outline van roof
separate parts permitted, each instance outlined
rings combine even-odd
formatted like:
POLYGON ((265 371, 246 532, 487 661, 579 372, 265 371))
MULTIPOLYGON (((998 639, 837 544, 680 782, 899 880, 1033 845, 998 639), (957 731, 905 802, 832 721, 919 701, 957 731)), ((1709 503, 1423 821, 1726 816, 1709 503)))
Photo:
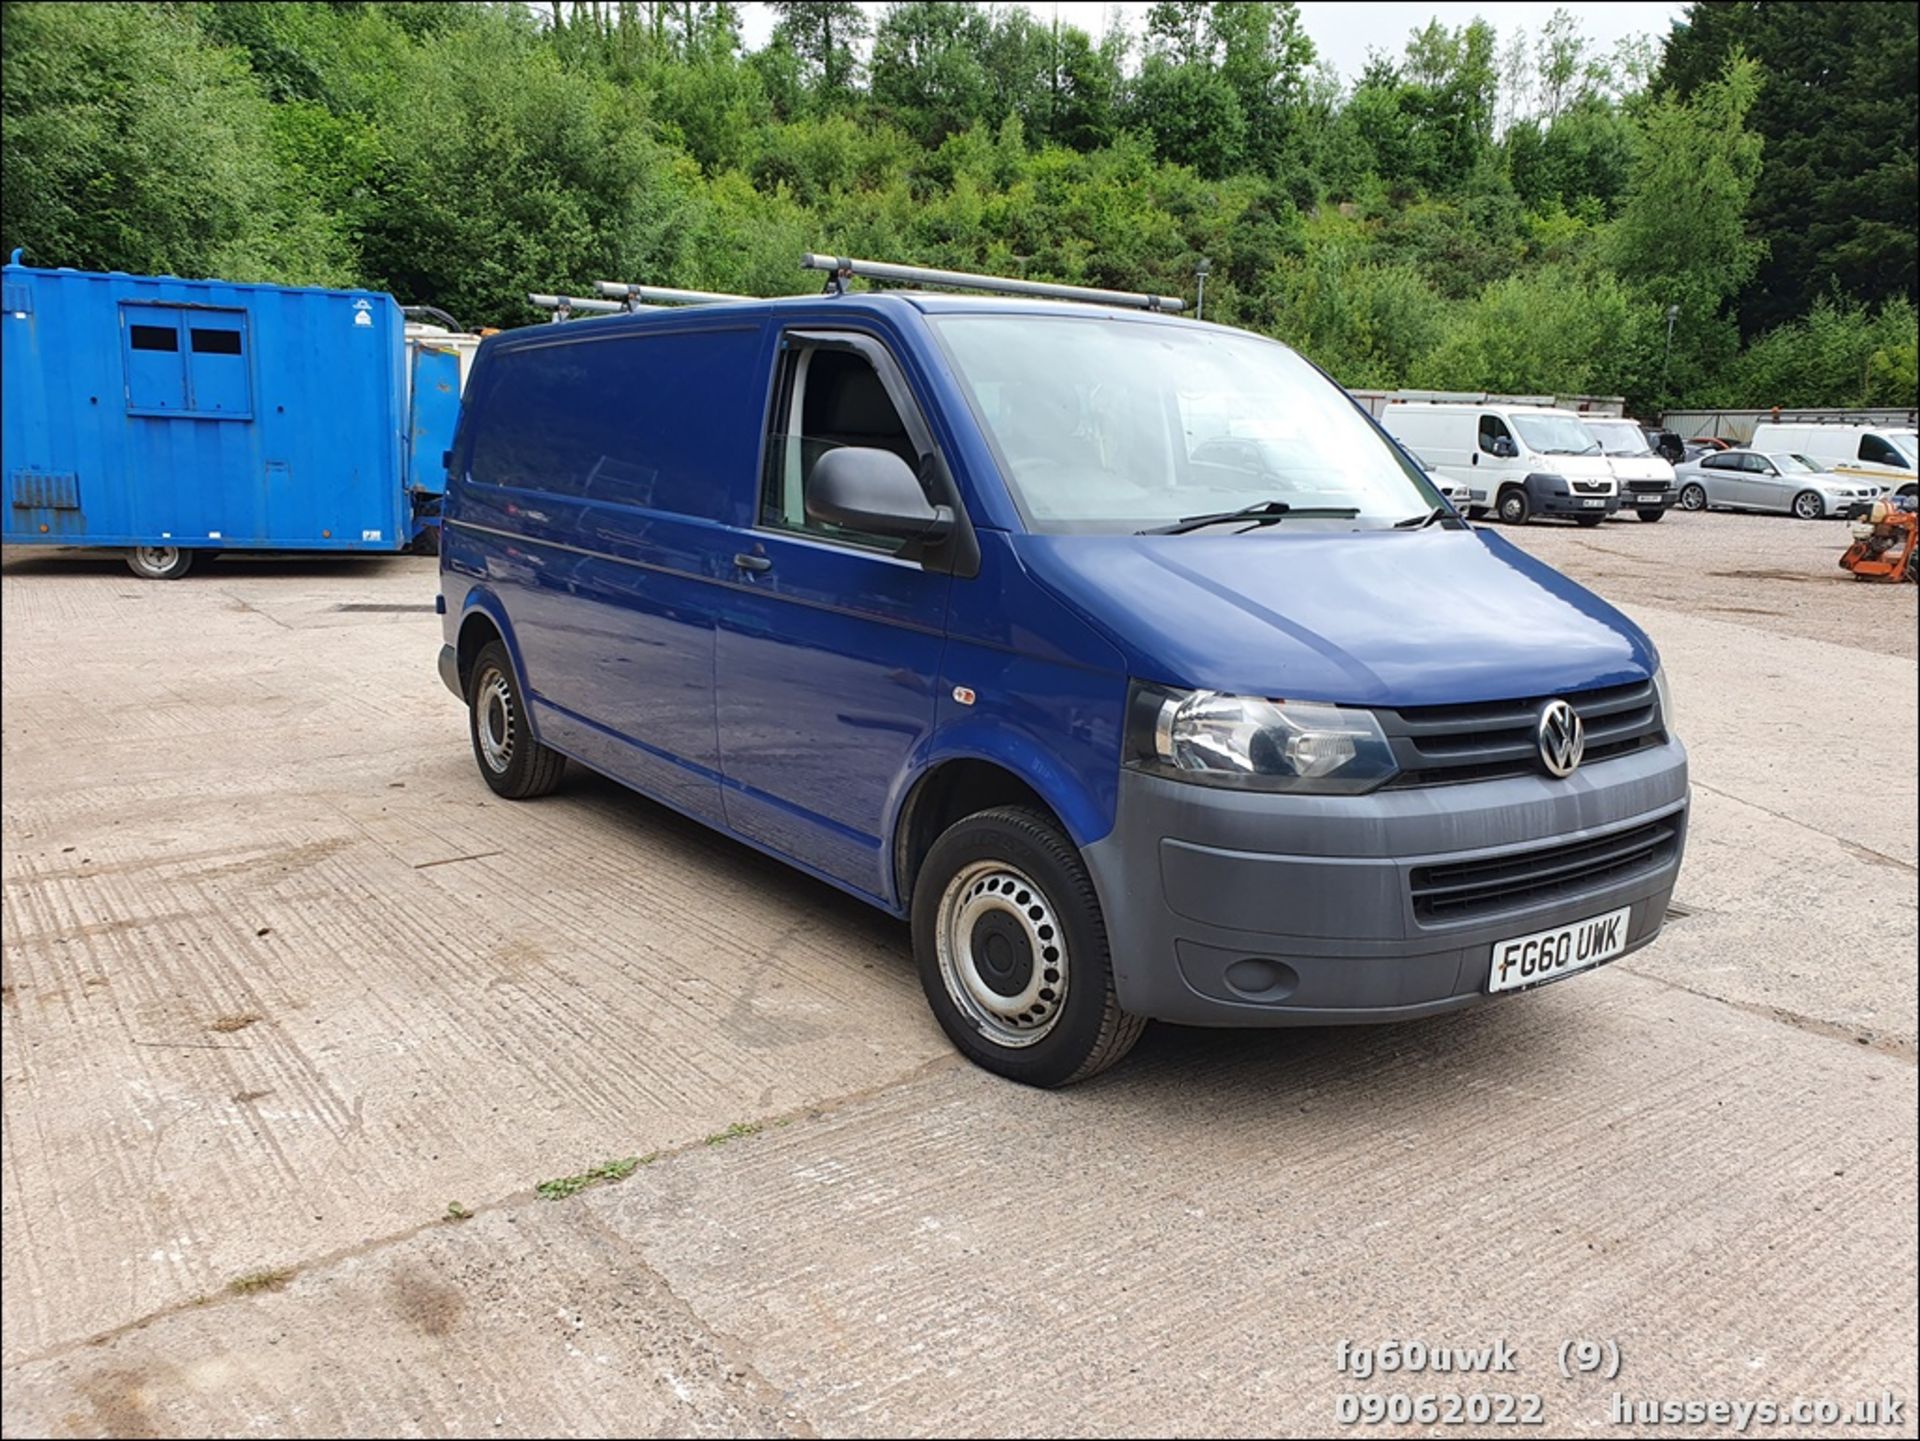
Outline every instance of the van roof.
MULTIPOLYGON (((565 322, 564 335, 585 334, 578 328, 591 325, 594 335, 605 335, 610 328, 645 329, 704 316, 737 316, 825 306, 852 315, 883 316, 909 310, 925 315, 966 314, 1002 314, 1112 319, 1155 324, 1194 326, 1203 322, 1170 313, 1080 302, 983 294, 929 292, 901 289, 878 291, 854 291, 838 296, 812 292, 786 296, 706 302, 695 306, 659 307, 621 314, 587 316, 565 322)), ((517 345, 535 343, 542 334, 552 338, 556 327, 550 322, 536 322, 501 333, 497 340, 517 345)), ((1207 325, 1212 331, 1235 328, 1207 325)))
POLYGON ((1497 401, 1468 402, 1405 401, 1392 399, 1387 406, 1388 411, 1476 414, 1487 412, 1565 417, 1578 420, 1595 419, 1621 419, 1613 416, 1589 416, 1561 407, 1516 404, 1497 401))

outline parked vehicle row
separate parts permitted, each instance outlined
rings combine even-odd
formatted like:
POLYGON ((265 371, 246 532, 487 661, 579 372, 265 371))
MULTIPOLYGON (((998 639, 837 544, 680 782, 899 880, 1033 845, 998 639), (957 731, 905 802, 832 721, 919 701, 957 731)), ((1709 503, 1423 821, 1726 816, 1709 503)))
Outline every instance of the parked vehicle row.
POLYGON ((1898 496, 1915 496, 1920 444, 1913 429, 1856 425, 1763 422, 1756 427, 1750 449, 1765 454, 1784 452, 1807 458, 1819 470, 1856 481, 1867 481, 1898 496))
POLYGON ((1424 458, 1436 475, 1468 487, 1468 513, 1477 517, 1490 512, 1508 524, 1523 524, 1535 517, 1562 517, 1594 527, 1625 506, 1649 522, 1658 520, 1675 501, 1671 467, 1650 450, 1639 427, 1628 421, 1613 421, 1616 453, 1609 455, 1588 419, 1570 410, 1526 405, 1408 401, 1389 404, 1379 419, 1390 434, 1424 458))

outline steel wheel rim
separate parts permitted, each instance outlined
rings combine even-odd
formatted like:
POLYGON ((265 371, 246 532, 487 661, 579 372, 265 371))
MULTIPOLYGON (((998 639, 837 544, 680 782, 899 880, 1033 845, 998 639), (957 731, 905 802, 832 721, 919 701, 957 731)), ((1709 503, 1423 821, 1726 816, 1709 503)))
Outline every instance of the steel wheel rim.
POLYGON ((1809 492, 1803 492, 1794 502, 1793 511, 1800 519, 1819 519, 1822 507, 1818 499, 1809 492))
POLYGON ((1522 513, 1523 505, 1522 501, 1516 497, 1510 497, 1500 502, 1500 514, 1503 520, 1513 523, 1517 523, 1522 513))
POLYGON ((505 674, 493 667, 482 675, 475 696, 475 732, 484 763, 496 774, 504 774, 511 763, 514 737, 514 712, 511 688, 505 674))
POLYGON ((145 569, 158 572, 172 568, 177 563, 180 553, 177 547, 136 547, 134 552, 137 562, 145 569))
POLYGON ((950 880, 941 898, 935 925, 938 966, 949 998, 984 1038, 1003 1048, 1016 1049, 1033 1045, 1048 1036, 1060 1021, 1070 980, 1068 951, 1063 928, 1048 897, 1028 876, 1004 862, 988 860, 967 864, 950 880))

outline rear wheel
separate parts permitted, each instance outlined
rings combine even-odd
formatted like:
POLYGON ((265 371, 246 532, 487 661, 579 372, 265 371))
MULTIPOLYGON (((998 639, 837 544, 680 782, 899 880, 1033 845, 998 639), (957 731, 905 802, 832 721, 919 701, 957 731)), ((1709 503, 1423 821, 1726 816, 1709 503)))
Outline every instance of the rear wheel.
POLYGON ((169 580, 181 578, 192 569, 195 552, 177 547, 135 547, 126 554, 126 563, 133 574, 144 579, 169 580))
POLYGON ((1644 509, 1636 512, 1641 522, 1654 523, 1661 521, 1665 512, 1661 509, 1644 509))
POLYGON ((915 882, 912 927, 917 964, 930 1007, 952 1044, 975 1064, 1006 1078, 1038 1087, 1059 1087, 1088 1078, 1124 1057, 1146 1024, 1121 1010, 1113 987, 1107 937, 1097 897, 1078 851, 1049 818, 1028 808, 1006 807, 977 813, 954 824, 935 842, 915 882))
POLYGON ((1696 512, 1705 510, 1709 502, 1703 486, 1696 482, 1687 484, 1682 489, 1679 496, 1679 503, 1682 508, 1688 511, 1696 512))
POLYGON ((539 743, 530 732, 525 708, 508 652, 497 639, 483 647, 473 663, 468 686, 470 729, 474 753, 483 778, 494 792, 510 800, 532 798, 548 794, 557 786, 565 770, 565 756, 539 743))
POLYGON ((1799 493, 1794 497, 1791 507, 1793 514, 1798 518, 1809 520, 1816 520, 1824 517, 1826 508, 1824 501, 1817 492, 1807 490, 1799 493))
POLYGON ((1516 486, 1501 492, 1497 506, 1497 516, 1505 524, 1521 525, 1527 523, 1531 515, 1531 506, 1524 490, 1516 486))

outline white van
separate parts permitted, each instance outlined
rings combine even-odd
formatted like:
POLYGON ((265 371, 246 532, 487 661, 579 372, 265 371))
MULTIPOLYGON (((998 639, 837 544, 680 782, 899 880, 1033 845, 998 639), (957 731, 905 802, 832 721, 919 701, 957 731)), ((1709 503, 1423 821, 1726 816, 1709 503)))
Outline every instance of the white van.
POLYGON ((1380 423, 1408 449, 1416 452, 1439 474, 1468 484, 1473 515, 1493 511, 1503 523, 1522 524, 1534 516, 1568 517, 1592 527, 1620 507, 1619 487, 1606 456, 1577 413, 1563 409, 1496 403, 1475 404, 1395 401, 1380 414, 1380 423))
POLYGON ((1804 456, 1826 470, 1844 476, 1879 481, 1900 495, 1916 494, 1916 460, 1920 455, 1915 429, 1851 424, 1760 422, 1756 427, 1750 448, 1763 452, 1789 452, 1804 456))
POLYGON ((1673 465, 1654 450, 1645 431, 1637 422, 1623 418, 1583 415, 1583 424, 1599 443, 1620 488, 1622 509, 1632 509, 1643 522, 1657 522, 1677 502, 1678 492, 1673 465))

